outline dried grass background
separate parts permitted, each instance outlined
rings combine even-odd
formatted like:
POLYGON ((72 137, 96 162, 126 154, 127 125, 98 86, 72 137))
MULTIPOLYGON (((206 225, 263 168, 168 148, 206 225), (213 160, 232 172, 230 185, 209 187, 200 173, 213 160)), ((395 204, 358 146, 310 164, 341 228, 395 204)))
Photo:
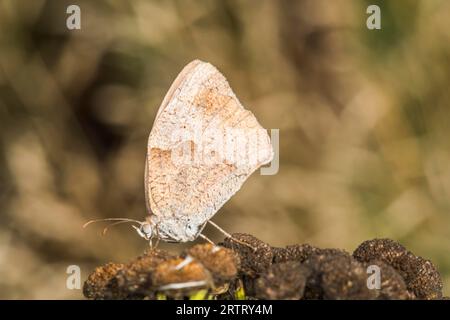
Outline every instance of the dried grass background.
MULTIPOLYGON (((83 281, 96 265, 110 261, 124 262, 143 251, 148 245, 127 226, 118 227, 106 237, 99 236, 100 225, 82 231, 81 226, 88 219, 100 217, 127 217, 141 219, 145 216, 143 177, 146 141, 157 110, 172 81, 185 64, 196 58, 213 63, 224 73, 241 102, 254 113, 265 128, 280 128, 280 172, 274 176, 253 175, 239 192, 219 212, 214 220, 230 232, 248 232, 275 246, 307 242, 315 246, 344 248, 350 252, 364 240, 376 237, 388 237, 399 241, 416 254, 431 259, 439 268, 444 278, 444 294, 450 295, 450 125, 450 1, 397 1, 274 1, 264 0, 236 1, 87 1, 1 0, 0 8, 0 298, 82 298, 81 291, 66 289, 66 266, 74 264, 81 266, 83 281), (65 27, 66 7, 74 2, 81 6, 82 30, 69 32, 65 27), (365 26, 367 5, 378 2, 382 11, 382 31, 369 31, 365 26)), ((222 237, 209 228, 206 232, 216 241, 222 237)), ((164 248, 177 251, 182 245, 166 244, 164 248)))

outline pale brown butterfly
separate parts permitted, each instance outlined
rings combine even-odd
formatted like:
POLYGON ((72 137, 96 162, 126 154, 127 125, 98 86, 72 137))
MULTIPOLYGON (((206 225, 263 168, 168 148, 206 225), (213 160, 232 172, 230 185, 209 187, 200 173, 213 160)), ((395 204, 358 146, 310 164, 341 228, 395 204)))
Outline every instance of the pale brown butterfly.
POLYGON ((254 115, 243 107, 233 92, 226 79, 213 65, 195 59, 186 66, 176 78, 166 95, 157 113, 148 141, 145 165, 145 196, 148 215, 145 221, 123 218, 98 219, 90 221, 83 226, 100 221, 117 221, 109 226, 127 222, 131 222, 139 235, 152 243, 152 239, 161 240, 168 242, 188 242, 200 237, 212 243, 202 232, 203 228, 209 222, 228 237, 232 236, 210 220, 219 209, 237 192, 248 177, 261 166, 272 161, 274 153, 267 131, 261 127, 254 115))

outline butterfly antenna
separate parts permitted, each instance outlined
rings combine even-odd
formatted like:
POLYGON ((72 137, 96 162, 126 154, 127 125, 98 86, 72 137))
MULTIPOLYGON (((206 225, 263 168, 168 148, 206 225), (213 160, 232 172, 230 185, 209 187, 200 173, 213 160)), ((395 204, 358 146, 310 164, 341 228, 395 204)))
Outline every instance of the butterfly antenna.
POLYGON ((85 228, 89 225, 96 222, 110 221, 114 221, 129 222, 138 223, 140 226, 142 223, 142 222, 137 220, 125 218, 106 218, 102 219, 97 219, 91 220, 87 222, 83 225, 83 228, 85 228))
MULTIPOLYGON (((105 236, 110 227, 120 224, 127 223, 135 223, 131 221, 126 220, 128 221, 117 221, 110 224, 105 227, 102 232, 102 235, 105 236)), ((137 228, 137 227, 133 225, 133 227, 137 228)))

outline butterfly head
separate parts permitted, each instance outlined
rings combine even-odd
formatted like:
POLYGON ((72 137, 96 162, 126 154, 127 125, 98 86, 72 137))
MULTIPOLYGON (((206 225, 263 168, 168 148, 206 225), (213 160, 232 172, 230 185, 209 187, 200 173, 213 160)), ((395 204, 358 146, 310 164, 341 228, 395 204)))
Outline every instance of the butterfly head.
POLYGON ((154 227, 151 222, 147 221, 145 221, 141 223, 139 227, 137 227, 133 225, 133 227, 137 232, 140 236, 147 240, 148 240, 152 239, 153 235, 153 231, 154 227))

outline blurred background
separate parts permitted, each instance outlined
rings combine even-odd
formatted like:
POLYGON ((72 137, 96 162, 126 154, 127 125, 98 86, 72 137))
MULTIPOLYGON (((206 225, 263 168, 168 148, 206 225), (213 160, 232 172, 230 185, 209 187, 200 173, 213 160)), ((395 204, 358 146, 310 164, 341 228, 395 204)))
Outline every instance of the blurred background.
MULTIPOLYGON (((197 58, 213 63, 226 77, 243 105, 254 113, 264 128, 280 128, 280 171, 275 177, 253 174, 238 193, 214 216, 214 221, 230 232, 247 232, 275 246, 306 242, 318 247, 337 247, 352 252, 362 241, 377 237, 388 237, 399 241, 416 254, 432 260, 444 277, 444 294, 450 295, 450 89, 450 2, 442 0, 400 1, 251 0, 243 1, 90 1, 0 0, 0 298, 82 298, 81 290, 67 290, 66 285, 66 268, 73 264, 81 266, 82 282, 96 266, 110 261, 127 262, 149 246, 128 226, 119 226, 103 238, 100 224, 84 230, 80 226, 89 219, 103 217, 127 217, 142 220, 146 215, 143 182, 146 142, 157 110, 169 86, 185 64, 197 58), (368 30, 366 8, 371 3, 381 7, 382 30, 368 30), (72 3, 81 7, 81 30, 68 30, 66 9, 72 3)), ((176 252, 184 245, 162 244, 163 248, 176 252)), ((208 227, 206 233, 217 242, 222 237, 208 227)))

